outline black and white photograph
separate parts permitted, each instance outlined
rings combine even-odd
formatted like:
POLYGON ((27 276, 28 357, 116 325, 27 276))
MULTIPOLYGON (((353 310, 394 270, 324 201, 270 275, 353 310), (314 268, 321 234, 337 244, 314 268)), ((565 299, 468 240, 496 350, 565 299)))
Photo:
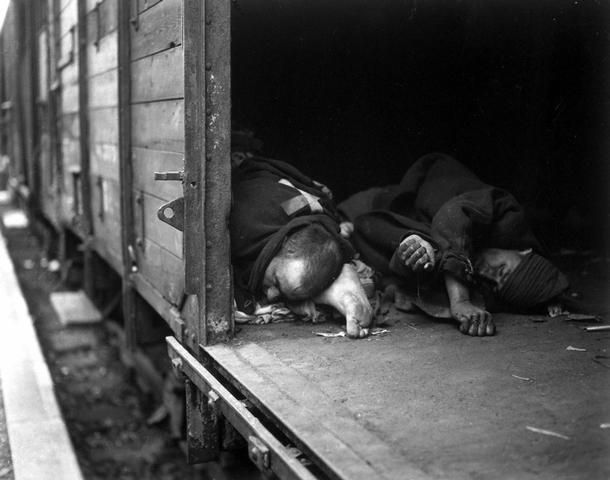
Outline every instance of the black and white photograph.
POLYGON ((610 473, 610 0, 0 0, 0 349, 0 480, 609 480, 610 473))

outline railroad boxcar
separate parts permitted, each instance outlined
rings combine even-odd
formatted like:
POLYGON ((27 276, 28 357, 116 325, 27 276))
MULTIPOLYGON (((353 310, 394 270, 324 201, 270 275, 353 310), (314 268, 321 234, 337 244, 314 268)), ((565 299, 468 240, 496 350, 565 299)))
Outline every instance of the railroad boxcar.
MULTIPOLYGON (((395 357, 396 369, 383 369, 382 383, 370 364, 360 365, 363 355, 381 361, 371 342, 334 346, 311 341, 311 327, 244 328, 235 335, 228 222, 231 204, 231 129, 247 129, 263 142, 266 155, 288 160, 332 186, 338 199, 370 186, 392 183, 422 154, 436 150, 451 152, 491 182, 512 189, 534 211, 538 233, 552 245, 566 209, 586 213, 599 225, 605 224, 601 180, 607 169, 602 160, 607 151, 608 7, 592 2, 507 2, 497 6, 474 1, 374 1, 146 0, 23 0, 12 2, 0 39, 3 56, 0 67, 1 125, 0 154, 10 159, 12 186, 18 197, 59 236, 63 259, 83 253, 85 290, 92 296, 110 270, 119 278, 123 319, 129 349, 136 353, 167 335, 171 362, 186 382, 188 459, 195 462, 217 457, 230 424, 247 442, 249 455, 259 468, 285 478, 425 478, 427 473, 408 457, 409 447, 392 412, 414 385, 397 388, 410 357, 395 357)), ((589 246, 601 246, 603 235, 593 228, 589 246)))

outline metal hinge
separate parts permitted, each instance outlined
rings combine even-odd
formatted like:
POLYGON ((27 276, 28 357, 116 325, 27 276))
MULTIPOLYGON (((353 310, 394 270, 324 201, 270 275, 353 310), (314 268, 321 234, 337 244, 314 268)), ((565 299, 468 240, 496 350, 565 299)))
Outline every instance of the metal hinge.
MULTIPOLYGON (((163 205, 158 209, 157 214, 158 218, 163 222, 180 231, 184 231, 184 198, 181 197, 163 205)), ((184 171, 168 171, 164 172, 154 172, 154 179, 157 181, 178 181, 183 182, 184 178, 184 171)))
POLYGON ((250 435, 248 438, 248 452, 250 460, 262 471, 269 469, 269 448, 257 437, 250 435))

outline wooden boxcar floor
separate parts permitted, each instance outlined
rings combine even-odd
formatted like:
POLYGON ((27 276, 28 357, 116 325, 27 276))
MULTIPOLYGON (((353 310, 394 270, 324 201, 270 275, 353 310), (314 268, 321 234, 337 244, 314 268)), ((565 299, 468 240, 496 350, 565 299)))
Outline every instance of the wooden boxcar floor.
MULTIPOLYGON (((299 323, 243 327, 232 344, 205 348, 213 358, 222 359, 225 375, 244 384, 255 397, 258 384, 265 384, 267 407, 272 411, 292 408, 285 402, 288 396, 300 409, 285 417, 297 434, 309 423, 321 425, 332 416, 354 420, 370 437, 339 427, 334 433, 369 463, 383 465, 377 478, 410 478, 420 472, 432 478, 550 478, 610 478, 610 332, 587 332, 583 328, 587 323, 538 316, 496 315, 498 334, 490 338, 473 338, 460 334, 452 324, 434 322, 422 316, 406 314, 385 334, 362 340, 317 337, 312 332, 339 330, 339 324, 327 323, 314 325, 299 323), (401 476, 401 469, 413 468, 409 475, 401 476), (560 436, 541 433, 535 428, 553 432, 560 436)), ((594 312, 602 314, 603 323, 609 323, 606 279, 588 279, 586 287, 594 312)), ((312 433, 312 449, 325 448, 312 433)), ((333 422, 325 423, 332 430, 333 422)))

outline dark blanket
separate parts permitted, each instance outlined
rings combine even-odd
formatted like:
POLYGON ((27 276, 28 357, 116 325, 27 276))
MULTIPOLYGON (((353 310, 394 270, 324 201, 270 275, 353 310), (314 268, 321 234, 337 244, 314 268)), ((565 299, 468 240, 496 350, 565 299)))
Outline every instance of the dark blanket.
POLYGON ((340 236, 339 224, 340 216, 327 188, 306 176, 293 166, 285 162, 259 157, 252 157, 247 159, 233 171, 233 199, 230 226, 232 243, 231 247, 236 293, 238 299, 246 295, 259 296, 265 271, 270 261, 277 253, 288 235, 303 226, 313 223, 318 223, 336 237, 342 247, 345 261, 349 261, 354 253, 350 244, 340 236))
POLYGON ((410 167, 398 185, 373 189, 357 194, 340 204, 340 211, 355 223, 354 245, 364 261, 383 274, 397 274, 404 277, 410 274, 393 255, 402 240, 412 234, 417 234, 431 243, 436 251, 437 259, 434 272, 426 275, 428 283, 441 278, 440 273, 447 271, 466 282, 473 282, 472 258, 475 251, 484 248, 523 249, 531 248, 540 252, 541 247, 526 222, 522 208, 511 194, 503 190, 486 184, 459 162, 448 155, 435 153, 424 156, 410 167))

